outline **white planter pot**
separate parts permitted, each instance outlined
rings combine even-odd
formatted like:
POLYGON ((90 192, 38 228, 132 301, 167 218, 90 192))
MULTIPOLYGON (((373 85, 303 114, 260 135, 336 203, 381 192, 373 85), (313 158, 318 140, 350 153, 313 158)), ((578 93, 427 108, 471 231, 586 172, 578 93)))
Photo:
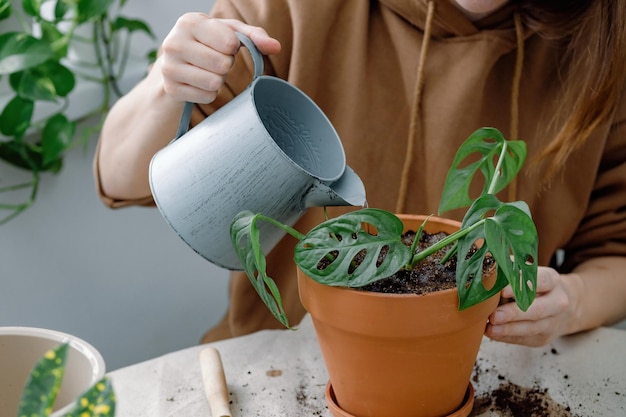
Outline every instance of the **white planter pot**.
POLYGON ((69 411, 78 397, 105 375, 105 363, 100 353, 90 344, 72 335, 52 330, 27 327, 0 327, 0 408, 2 415, 16 416, 22 392, 30 372, 38 360, 49 350, 67 342, 70 344, 63 381, 51 417, 60 417, 69 411))

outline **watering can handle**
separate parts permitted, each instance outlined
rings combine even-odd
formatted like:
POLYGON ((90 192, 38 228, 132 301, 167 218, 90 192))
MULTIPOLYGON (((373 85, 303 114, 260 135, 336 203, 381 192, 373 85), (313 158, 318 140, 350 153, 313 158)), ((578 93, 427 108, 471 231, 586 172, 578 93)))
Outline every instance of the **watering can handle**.
MULTIPOLYGON (((249 37, 239 32, 234 32, 240 41, 248 50, 253 60, 254 71, 253 76, 253 80, 262 75, 264 67, 263 56, 249 37)), ((185 102, 180 121, 175 140, 179 138, 189 130, 189 124, 194 103, 189 102, 185 102)))

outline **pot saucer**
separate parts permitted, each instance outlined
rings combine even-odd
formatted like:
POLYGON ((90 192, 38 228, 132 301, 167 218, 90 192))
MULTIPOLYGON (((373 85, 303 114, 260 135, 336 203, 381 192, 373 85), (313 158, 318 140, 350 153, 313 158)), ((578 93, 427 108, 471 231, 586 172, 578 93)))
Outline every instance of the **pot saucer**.
MULTIPOLYGON (((463 402, 459 408, 445 417, 466 417, 471 413, 474 402, 474 388, 470 381, 463 402)), ((336 401, 335 395, 330 380, 326 386, 325 392, 326 402, 333 417, 356 417, 340 408, 336 401)))

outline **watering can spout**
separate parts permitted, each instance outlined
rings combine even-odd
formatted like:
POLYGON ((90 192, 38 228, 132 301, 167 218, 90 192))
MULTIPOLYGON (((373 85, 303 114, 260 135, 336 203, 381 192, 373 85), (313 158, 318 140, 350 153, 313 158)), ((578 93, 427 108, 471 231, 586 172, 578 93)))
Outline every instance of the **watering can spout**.
POLYGON ((366 204, 366 196, 364 184, 360 178, 350 167, 346 166, 343 175, 337 180, 330 184, 326 184, 320 181, 316 181, 307 191, 303 199, 304 208, 331 206, 359 206, 364 207, 366 204))

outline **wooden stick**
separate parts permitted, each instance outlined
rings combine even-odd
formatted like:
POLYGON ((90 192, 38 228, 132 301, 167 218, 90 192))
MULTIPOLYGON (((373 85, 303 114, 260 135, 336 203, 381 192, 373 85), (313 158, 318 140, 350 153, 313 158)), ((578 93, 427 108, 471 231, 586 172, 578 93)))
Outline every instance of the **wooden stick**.
POLYGON ((231 417, 231 413, 229 404, 230 400, 221 357, 218 350, 212 347, 206 347, 200 351, 199 357, 200 361, 201 369, 205 392, 211 409, 211 413, 212 417, 231 417))

